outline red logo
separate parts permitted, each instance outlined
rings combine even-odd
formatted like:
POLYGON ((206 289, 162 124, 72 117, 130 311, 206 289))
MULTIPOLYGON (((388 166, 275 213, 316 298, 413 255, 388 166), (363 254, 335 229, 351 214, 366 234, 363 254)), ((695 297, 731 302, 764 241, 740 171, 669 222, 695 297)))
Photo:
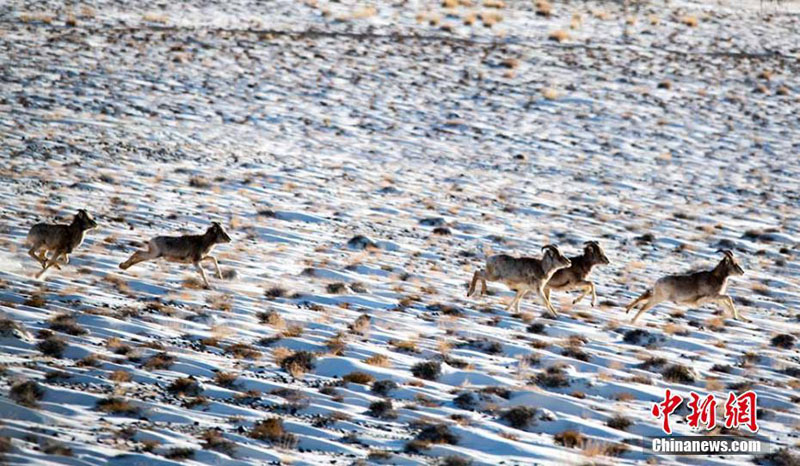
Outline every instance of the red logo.
POLYGON ((750 390, 737 396, 731 391, 725 404, 725 427, 730 428, 736 428, 742 425, 754 433, 758 431, 756 405, 757 407, 757 395, 754 391, 750 390))
MULTIPOLYGON (((757 394, 751 390, 736 396, 734 392, 729 392, 725 407, 725 428, 747 427, 753 433, 757 432, 759 428, 757 424, 757 394)), ((686 419, 690 428, 698 430, 702 427, 706 430, 713 430, 716 426, 716 410, 717 402, 713 394, 709 394, 704 397, 694 392, 689 392, 691 399, 687 404, 690 412, 686 419)), ((662 430, 667 434, 671 434, 672 430, 669 423, 669 415, 675 411, 684 400, 680 395, 672 393, 670 389, 666 389, 664 401, 653 405, 651 411, 652 415, 657 418, 662 417, 662 430)))
POLYGON ((706 430, 712 430, 716 425, 716 407, 717 403, 713 394, 708 395, 700 401, 702 397, 694 392, 690 392, 691 401, 689 401, 688 406, 691 412, 687 417, 688 425, 694 429, 699 429, 701 423, 704 425, 706 430))
POLYGON ((678 395, 672 395, 670 389, 666 389, 665 395, 665 399, 662 403, 654 404, 651 411, 653 416, 657 418, 663 416, 663 422, 662 429, 666 434, 671 434, 671 428, 669 424, 669 415, 682 403, 683 399, 678 395))

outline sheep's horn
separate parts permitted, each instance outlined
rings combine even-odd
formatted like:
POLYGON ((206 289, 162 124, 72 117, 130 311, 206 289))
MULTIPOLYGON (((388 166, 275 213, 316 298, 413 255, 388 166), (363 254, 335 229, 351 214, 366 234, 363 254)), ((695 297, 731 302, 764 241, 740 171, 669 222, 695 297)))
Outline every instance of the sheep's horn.
POLYGON ((720 249, 716 251, 722 253, 726 256, 732 259, 733 259, 733 255, 732 251, 725 249, 720 249))

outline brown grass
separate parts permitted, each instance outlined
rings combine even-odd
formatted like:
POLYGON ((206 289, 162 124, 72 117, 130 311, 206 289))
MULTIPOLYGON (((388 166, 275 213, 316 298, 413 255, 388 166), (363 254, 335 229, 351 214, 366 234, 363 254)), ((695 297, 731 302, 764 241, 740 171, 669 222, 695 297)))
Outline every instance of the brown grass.
POLYGON ((393 340, 388 343, 394 347, 397 351, 411 353, 419 353, 419 350, 417 346, 416 342, 409 340, 393 340))
POLYGON ((261 356, 261 352, 256 349, 251 345, 244 343, 236 343, 227 347, 224 351, 228 354, 231 354, 235 357, 239 359, 259 359, 261 356))
POLYGON ((372 383, 375 379, 375 377, 369 374, 362 372, 353 372, 343 376, 341 381, 348 383, 362 384, 365 385, 372 383))
POLYGON ((124 370, 114 370, 108 377, 109 380, 116 383, 121 383, 130 382, 132 379, 132 374, 124 370))
POLYGON ((568 32, 562 29, 558 29, 550 32, 548 36, 548 40, 556 41, 562 43, 569 40, 570 36, 568 32))
POLYGON ((692 15, 686 15, 680 18, 680 23, 693 28, 698 26, 699 22, 697 17, 692 15))
POLYGON ((495 11, 485 11, 480 13, 481 20, 484 27, 490 28, 503 20, 503 16, 499 13, 495 11))
POLYGON ((168 18, 165 14, 157 12, 147 12, 142 15, 142 20, 146 22, 150 22, 164 24, 168 23, 168 18))
POLYGON ((552 5, 546 0, 536 0, 535 5, 536 15, 541 16, 547 17, 551 16, 552 12, 552 5))
POLYGON ((383 368, 391 367, 391 363, 389 358, 385 355, 381 354, 376 354, 369 357, 364 360, 364 362, 370 365, 378 367, 385 367, 383 368))

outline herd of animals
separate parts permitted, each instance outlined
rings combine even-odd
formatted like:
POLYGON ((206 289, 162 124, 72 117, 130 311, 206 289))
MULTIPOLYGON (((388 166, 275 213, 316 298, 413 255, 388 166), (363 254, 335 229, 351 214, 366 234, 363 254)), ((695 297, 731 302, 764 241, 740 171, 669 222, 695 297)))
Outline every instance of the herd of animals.
MULTIPOLYGON (((583 293, 572 302, 576 304, 588 294, 592 295, 592 307, 596 304, 595 285, 587 278, 595 265, 606 265, 610 262, 598 241, 586 241, 582 255, 566 258, 555 245, 544 245, 542 258, 524 257, 518 258, 503 254, 488 256, 484 269, 475 272, 469 286, 467 297, 475 296, 480 281, 482 294, 486 294, 486 281, 501 282, 517 292, 507 308, 509 312, 513 307, 518 313, 520 302, 528 292, 534 291, 554 318, 559 316, 550 300, 550 292, 579 290, 583 293)), ((626 313, 639 307, 631 322, 636 322, 643 313, 660 303, 669 301, 678 304, 697 306, 707 303, 716 303, 731 313, 735 319, 742 320, 730 296, 725 294, 729 277, 744 275, 743 271, 730 250, 720 250, 724 257, 712 270, 665 276, 656 281, 654 285, 626 307, 626 313)), ((163 258, 170 261, 193 264, 200 274, 206 288, 211 288, 201 263, 208 260, 213 261, 218 278, 222 278, 218 261, 211 253, 216 244, 231 242, 230 237, 219 222, 213 222, 203 235, 157 236, 148 241, 147 249, 134 252, 129 259, 118 266, 124 270, 138 263, 163 258)), ((98 224, 86 210, 80 209, 70 224, 37 223, 28 232, 29 255, 42 265, 42 269, 35 277, 40 278, 51 266, 60 269, 59 260, 67 264, 71 253, 82 244, 87 231, 97 228, 98 224)))

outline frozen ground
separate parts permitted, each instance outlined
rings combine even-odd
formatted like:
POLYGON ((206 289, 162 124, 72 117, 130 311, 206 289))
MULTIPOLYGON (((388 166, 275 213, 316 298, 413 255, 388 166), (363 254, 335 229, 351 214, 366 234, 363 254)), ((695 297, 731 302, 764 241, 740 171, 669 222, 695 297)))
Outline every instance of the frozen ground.
MULTIPOLYGON (((800 431, 800 355, 793 337, 800 332, 798 65, 800 41, 797 3, 648 3, 624 12, 618 3, 555 3, 550 16, 537 15, 533 2, 451 2, 355 3, 319 1, 94 2, 79 5, 13 0, 0 5, 0 298, 2 355, 0 448, 6 462, 85 464, 166 464, 176 461, 222 464, 376 464, 423 464, 462 456, 482 464, 642 463, 641 438, 661 433, 649 410, 667 388, 723 394, 752 387, 759 395, 761 433, 780 447, 796 448, 800 431), (602 241, 612 264, 592 272, 601 301, 596 308, 558 292, 553 302, 563 315, 552 321, 530 297, 517 316, 503 310, 512 292, 490 283, 491 296, 465 299, 466 283, 488 252, 536 255, 550 241, 572 256, 588 238, 602 241), (710 305, 694 310, 662 304, 632 327, 621 308, 662 274, 716 264, 719 246, 733 249, 748 273, 732 281, 730 291, 747 323, 733 321, 710 305), (153 234, 203 231, 211 220, 223 221, 234 241, 217 249, 226 279, 211 278, 214 290, 197 289, 198 275, 189 266, 145 263, 123 272, 116 266, 153 234), (79 208, 89 208, 101 225, 63 267, 40 281, 22 243, 29 227, 39 221, 66 221, 79 208), (504 413, 520 405, 538 410, 527 426, 512 427, 504 413), (314 365, 304 374, 284 362, 292 351, 314 352, 314 365), (425 361, 442 362, 436 381, 414 377, 410 368, 425 361), (29 407, 18 397, 22 381, 36 381, 42 398, 29 407), (664 378, 674 364, 691 369, 683 382, 664 378), (347 245, 358 234, 378 244, 366 251, 347 245), (275 425, 254 429, 257 420, 282 418, 284 433, 275 425), (547 38, 559 29, 568 35, 560 42, 547 38)), ((751 463, 753 457, 660 457, 656 463, 716 464, 751 463)), ((671 418, 676 433, 688 433, 682 410, 671 418)))

